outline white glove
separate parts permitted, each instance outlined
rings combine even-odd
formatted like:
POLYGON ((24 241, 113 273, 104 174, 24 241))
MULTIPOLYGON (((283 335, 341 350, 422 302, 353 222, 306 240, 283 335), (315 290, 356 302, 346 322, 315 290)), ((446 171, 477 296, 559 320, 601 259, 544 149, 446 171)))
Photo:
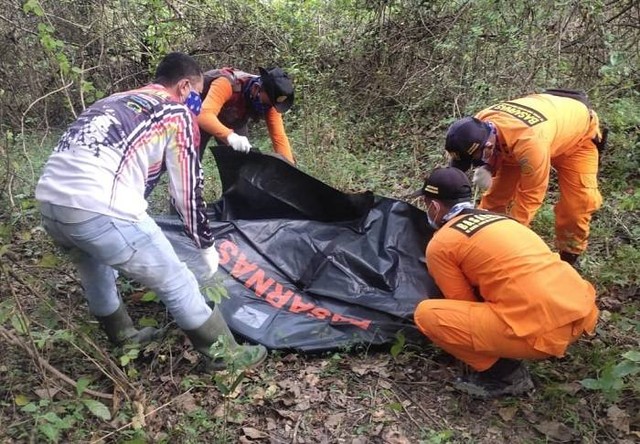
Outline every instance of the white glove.
POLYGON ((490 188, 492 181, 492 174, 486 166, 482 166, 475 169, 472 180, 474 186, 477 186, 479 189, 484 190, 490 188))
POLYGON ((227 136, 227 143, 236 151, 244 153, 248 153, 251 149, 251 145, 247 137, 239 135, 233 132, 227 136))
POLYGON ((201 257, 204 263, 208 269, 207 272, 207 276, 204 276, 205 280, 211 279, 217 270, 219 261, 219 256, 215 246, 211 246, 200 250, 201 257))

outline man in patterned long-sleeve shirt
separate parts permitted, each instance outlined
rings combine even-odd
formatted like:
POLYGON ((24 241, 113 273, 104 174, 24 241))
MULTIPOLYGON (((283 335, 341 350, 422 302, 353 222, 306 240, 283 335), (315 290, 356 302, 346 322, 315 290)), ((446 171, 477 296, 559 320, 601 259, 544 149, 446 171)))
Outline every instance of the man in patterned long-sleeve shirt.
MULTIPOLYGON (((158 65, 155 82, 139 89, 115 94, 96 103, 84 111, 63 135, 44 168, 36 189, 36 198, 40 202, 44 227, 57 243, 69 250, 78 270, 90 311, 98 320, 112 343, 130 342, 145 343, 157 336, 159 332, 151 327, 136 330, 117 291, 115 269, 154 290, 198 350, 209 357, 209 347, 222 335, 228 337, 232 346, 249 355, 248 363, 255 366, 265 358, 267 350, 260 346, 237 346, 217 307, 212 310, 200 292, 197 279, 180 259, 158 226, 147 213, 146 197, 164 171, 168 173, 171 200, 184 224, 186 234, 193 240, 209 270, 209 276, 198 276, 204 282, 216 272, 218 260, 202 197, 203 177, 198 153, 199 131, 195 118, 200 109, 200 93, 203 87, 203 74, 195 60, 183 53, 170 53, 158 65)), ((220 363, 209 360, 213 367, 219 367, 220 363)))

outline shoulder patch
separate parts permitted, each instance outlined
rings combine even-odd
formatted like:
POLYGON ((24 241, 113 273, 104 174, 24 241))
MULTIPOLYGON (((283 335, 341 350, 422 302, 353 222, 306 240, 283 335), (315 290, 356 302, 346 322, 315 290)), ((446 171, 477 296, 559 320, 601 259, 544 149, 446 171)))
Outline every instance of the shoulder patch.
POLYGON ((526 106, 514 102, 510 102, 502 102, 492 106, 489 109, 506 113, 516 118, 524 123, 528 126, 532 127, 540 123, 547 121, 546 117, 538 111, 526 106))
POLYGON ((504 220, 509 220, 510 218, 504 215, 492 213, 487 213, 485 214, 470 214, 465 216, 450 226, 450 227, 470 237, 481 229, 493 223, 504 220))

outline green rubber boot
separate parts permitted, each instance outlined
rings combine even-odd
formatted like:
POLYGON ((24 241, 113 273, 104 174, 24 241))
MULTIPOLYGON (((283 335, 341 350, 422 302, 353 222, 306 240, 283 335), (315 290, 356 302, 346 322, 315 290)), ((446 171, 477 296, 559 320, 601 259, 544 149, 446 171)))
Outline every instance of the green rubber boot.
POLYGON ((165 331, 150 327, 145 327, 140 330, 136 329, 123 303, 121 303, 114 313, 107 316, 96 316, 96 317, 111 343, 117 346, 123 345, 125 343, 130 343, 140 345, 148 344, 154 340, 161 339, 164 335, 165 331))
POLYGON ((206 365, 207 371, 218 371, 226 369, 230 360, 233 360, 238 367, 247 369, 257 367, 266 359, 267 353, 267 349, 262 345, 239 345, 236 341, 221 313, 216 305, 211 315, 202 326, 192 330, 185 330, 185 333, 192 343, 194 348, 204 356, 207 361, 206 365), (223 344, 219 352, 211 351, 211 345, 218 342, 223 344))

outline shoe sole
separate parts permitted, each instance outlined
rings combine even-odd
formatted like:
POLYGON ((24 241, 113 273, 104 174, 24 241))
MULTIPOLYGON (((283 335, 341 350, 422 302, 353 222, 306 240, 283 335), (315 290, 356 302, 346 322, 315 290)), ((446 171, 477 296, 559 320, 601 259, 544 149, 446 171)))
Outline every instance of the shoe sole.
POLYGON ((533 382, 529 379, 515 385, 506 387, 504 389, 491 392, 477 385, 461 381, 453 384, 454 388, 473 397, 484 399, 489 399, 508 395, 511 396, 518 396, 530 391, 534 388, 533 382))

